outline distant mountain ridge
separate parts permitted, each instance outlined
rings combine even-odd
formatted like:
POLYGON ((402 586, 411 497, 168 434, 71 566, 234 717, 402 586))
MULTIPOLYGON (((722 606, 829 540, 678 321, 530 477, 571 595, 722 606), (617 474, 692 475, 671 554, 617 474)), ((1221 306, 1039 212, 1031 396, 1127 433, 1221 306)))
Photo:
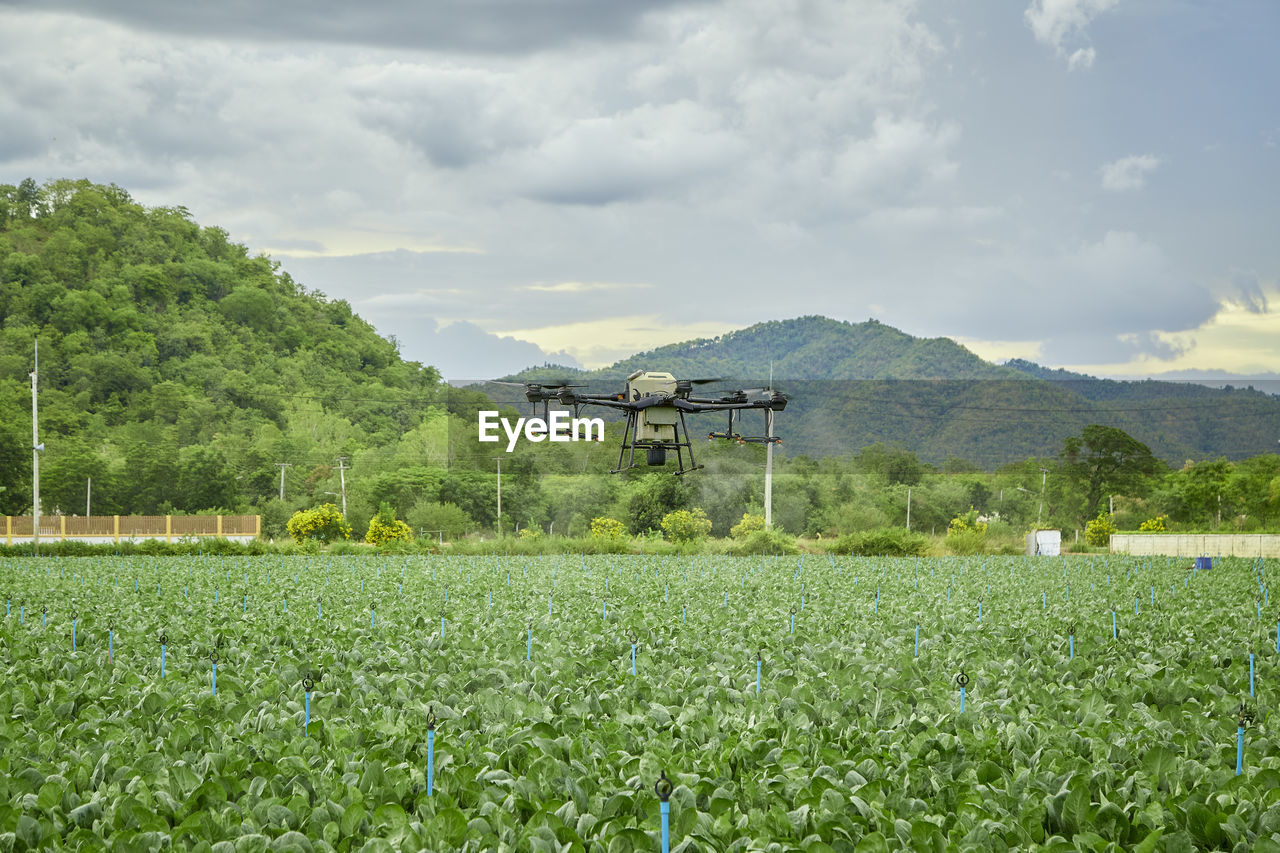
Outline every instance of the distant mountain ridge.
POLYGON ((991 364, 949 338, 920 339, 875 320, 855 324, 815 315, 756 324, 724 335, 672 344, 637 354, 594 372, 549 366, 528 369, 509 378, 519 381, 575 381, 595 390, 612 390, 633 370, 666 370, 683 378, 726 377, 723 388, 766 385, 772 364, 773 382, 793 400, 777 426, 790 451, 819 456, 850 453, 875 442, 899 443, 934 464, 959 456, 989 468, 1035 456, 1056 456, 1065 440, 1093 422, 1119 427, 1150 446, 1157 455, 1176 466, 1187 460, 1216 457, 1241 458, 1275 451, 1274 426, 1280 415, 1280 398, 1250 389, 1220 389, 1190 382, 1106 380, 1017 359, 1002 365, 991 364))

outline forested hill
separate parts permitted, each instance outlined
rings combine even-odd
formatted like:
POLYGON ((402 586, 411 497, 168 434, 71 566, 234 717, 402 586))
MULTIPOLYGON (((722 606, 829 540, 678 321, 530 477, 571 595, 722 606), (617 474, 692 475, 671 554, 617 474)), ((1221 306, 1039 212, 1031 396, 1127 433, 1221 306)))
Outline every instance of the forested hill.
POLYGON ((1162 459, 1178 467, 1186 460, 1223 456, 1234 459, 1273 452, 1275 424, 1280 417, 1280 399, 1251 389, 1220 390, 1191 383, 1104 380, 1017 360, 1002 366, 990 364, 950 339, 919 339, 876 321, 854 324, 813 316, 759 324, 721 336, 665 346, 592 372, 543 367, 524 371, 516 378, 555 382, 568 377, 595 390, 614 390, 625 376, 638 369, 670 371, 681 377, 730 377, 730 381, 709 389, 764 385, 771 365, 775 384, 793 399, 777 426, 790 452, 820 456, 846 454, 876 442, 899 444, 936 465, 956 456, 990 469, 1031 456, 1055 456, 1065 440, 1092 422, 1118 427, 1145 442, 1162 459))
POLYGON ((39 338, 40 435, 47 448, 41 460, 44 511, 84 512, 89 478, 93 478, 93 514, 246 507, 277 492, 278 460, 294 463, 289 482, 327 489, 335 456, 391 445, 415 429, 442 387, 436 370, 400 359, 395 345, 354 314, 347 303, 307 292, 267 258, 252 256, 219 228, 198 226, 182 208, 145 209, 117 187, 61 180, 41 187, 27 181, 0 189, 0 505, 7 515, 28 511, 31 498, 30 399, 33 341, 39 338))

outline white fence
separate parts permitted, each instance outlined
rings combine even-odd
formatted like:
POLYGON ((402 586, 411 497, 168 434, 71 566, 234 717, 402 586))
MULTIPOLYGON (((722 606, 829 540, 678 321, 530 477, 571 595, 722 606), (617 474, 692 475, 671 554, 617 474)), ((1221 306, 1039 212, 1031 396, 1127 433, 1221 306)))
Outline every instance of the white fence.
POLYGON ((1110 540, 1110 553, 1140 556, 1156 556, 1195 557, 1205 555, 1217 557, 1222 556, 1280 558, 1280 535, 1274 534, 1113 534, 1110 540))

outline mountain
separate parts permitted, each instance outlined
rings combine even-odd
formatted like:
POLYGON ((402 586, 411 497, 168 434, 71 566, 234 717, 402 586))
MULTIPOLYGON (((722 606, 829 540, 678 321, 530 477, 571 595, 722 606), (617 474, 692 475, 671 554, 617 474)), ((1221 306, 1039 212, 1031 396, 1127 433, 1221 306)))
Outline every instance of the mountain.
POLYGON ((1240 458, 1273 452, 1280 398, 1249 388, 1214 388, 1192 382, 1126 381, 1100 379, 1019 360, 993 365, 948 338, 919 339, 879 322, 849 323, 816 316, 762 323, 717 337, 674 344, 636 355, 594 372, 548 367, 527 370, 512 378, 523 381, 571 381, 585 383, 590 390, 611 391, 634 369, 665 370, 682 377, 726 377, 726 382, 711 388, 757 387, 767 384, 771 364, 775 386, 788 393, 792 401, 776 425, 789 452, 821 456, 849 454, 875 442, 900 444, 936 465, 956 456, 990 468, 1036 456, 1055 456, 1064 442, 1092 422, 1119 427, 1150 446, 1159 457, 1178 467, 1186 460, 1216 457, 1240 458))
POLYGON ((39 342, 42 503, 47 513, 83 511, 88 498, 95 514, 248 508, 277 493, 278 462, 292 463, 290 491, 338 488, 328 484, 335 458, 373 447, 392 447, 419 425, 428 404, 442 393, 435 369, 401 359, 395 346, 352 312, 348 303, 308 292, 265 256, 252 256, 219 228, 198 226, 183 208, 143 208, 118 187, 60 180, 41 187, 25 180, 20 186, 0 185, 0 510, 9 515, 27 511, 31 502, 30 381, 34 342, 39 342))

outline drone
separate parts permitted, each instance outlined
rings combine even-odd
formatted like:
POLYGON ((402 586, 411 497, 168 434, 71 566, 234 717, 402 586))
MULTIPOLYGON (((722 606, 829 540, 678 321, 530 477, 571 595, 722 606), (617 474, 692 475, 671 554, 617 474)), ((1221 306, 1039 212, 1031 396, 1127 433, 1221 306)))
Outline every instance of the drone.
POLYGON ((705 467, 695 461, 684 415, 711 412, 728 412, 728 425, 725 432, 708 432, 707 440, 722 439, 744 444, 781 444, 781 439, 773 435, 772 424, 774 414, 785 409, 789 397, 773 388, 740 389, 715 396, 694 396, 695 386, 724 382, 720 378, 697 379, 677 379, 671 372, 637 371, 628 375, 623 393, 593 394, 576 390, 586 386, 563 383, 523 383, 526 399, 535 406, 542 403, 545 420, 551 400, 573 407, 575 417, 583 405, 601 406, 625 411, 626 419, 617 465, 609 473, 616 473, 636 467, 635 452, 643 448, 648 466, 665 466, 668 450, 675 450, 678 464, 677 476, 705 467), (735 420, 741 421, 741 411, 751 409, 763 410, 765 418, 765 434, 761 436, 744 435, 735 431, 735 420))

